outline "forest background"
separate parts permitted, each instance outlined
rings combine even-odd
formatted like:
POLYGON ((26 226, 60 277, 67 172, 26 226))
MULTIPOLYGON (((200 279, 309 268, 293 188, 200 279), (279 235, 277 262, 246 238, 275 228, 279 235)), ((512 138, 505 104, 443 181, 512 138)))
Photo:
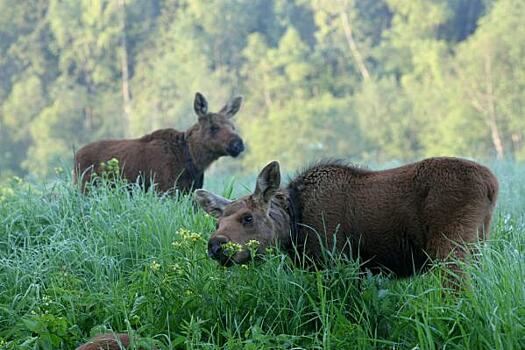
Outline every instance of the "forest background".
POLYGON ((0 179, 12 176, 48 177, 57 166, 72 165, 73 150, 99 138, 137 137, 158 128, 171 127, 183 130, 197 120, 192 110, 194 92, 201 91, 209 98, 212 110, 218 110, 231 95, 242 94, 246 101, 236 119, 249 148, 240 161, 219 161, 219 171, 255 173, 269 160, 279 159, 287 170, 298 168, 311 160, 329 156, 367 163, 407 161, 433 155, 454 155, 479 159, 525 160, 525 66, 525 27, 523 23, 525 0, 215 0, 204 1, 76 0, 0 0, 0 179))

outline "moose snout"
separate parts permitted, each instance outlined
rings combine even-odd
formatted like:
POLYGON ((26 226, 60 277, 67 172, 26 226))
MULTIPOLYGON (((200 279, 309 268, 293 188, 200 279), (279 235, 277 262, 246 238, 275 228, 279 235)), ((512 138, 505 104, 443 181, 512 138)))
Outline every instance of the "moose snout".
POLYGON ((227 258, 225 254, 224 253, 223 245, 229 242, 229 240, 226 236, 218 235, 211 238, 210 239, 208 243, 208 256, 213 259, 221 262, 227 258))
POLYGON ((244 151, 245 147, 242 139, 238 137, 237 137, 230 142, 227 150, 230 155, 234 157, 238 156, 240 153, 244 151))

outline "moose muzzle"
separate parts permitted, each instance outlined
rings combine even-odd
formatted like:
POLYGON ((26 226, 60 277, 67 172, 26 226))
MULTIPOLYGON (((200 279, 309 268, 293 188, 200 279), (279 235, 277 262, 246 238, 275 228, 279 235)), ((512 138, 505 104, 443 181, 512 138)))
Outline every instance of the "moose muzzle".
POLYGON ((218 261, 222 265, 229 266, 233 264, 233 262, 226 253, 224 249, 224 245, 230 241, 227 237, 221 235, 217 235, 210 238, 208 242, 208 256, 213 259, 218 261))
POLYGON ((228 146, 227 151, 232 157, 236 157, 241 153, 244 151, 245 147, 242 139, 237 137, 230 142, 228 146))

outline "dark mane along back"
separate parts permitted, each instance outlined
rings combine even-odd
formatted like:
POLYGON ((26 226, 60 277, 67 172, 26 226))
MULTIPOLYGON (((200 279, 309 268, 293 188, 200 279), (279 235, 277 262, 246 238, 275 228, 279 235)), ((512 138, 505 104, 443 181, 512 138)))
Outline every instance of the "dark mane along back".
POLYGON ((354 176, 359 176, 371 173, 372 171, 363 166, 338 159, 324 159, 312 164, 297 172, 295 176, 289 180, 287 187, 288 191, 296 192, 301 190, 305 179, 315 173, 321 173, 333 170, 344 170, 345 172, 354 176))

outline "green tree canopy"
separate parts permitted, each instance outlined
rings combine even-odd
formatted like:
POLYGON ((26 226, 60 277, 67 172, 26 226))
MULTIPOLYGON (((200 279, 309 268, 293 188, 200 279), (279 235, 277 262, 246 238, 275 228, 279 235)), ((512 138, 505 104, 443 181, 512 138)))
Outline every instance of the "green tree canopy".
POLYGON ((33 174, 46 177, 58 163, 70 162, 74 149, 96 139, 116 137, 136 137, 162 127, 186 128, 195 121, 192 104, 195 91, 204 92, 214 109, 234 94, 245 95, 245 103, 237 118, 249 149, 238 162, 219 162, 225 168, 254 171, 269 159, 280 159, 292 168, 326 157, 342 157, 358 162, 381 162, 439 155, 525 159, 523 106, 525 99, 525 30, 521 23, 525 4, 519 0, 311 0, 227 0, 199 1, 77 0, 24 1, 5 0, 0 3, 0 174, 33 174))

